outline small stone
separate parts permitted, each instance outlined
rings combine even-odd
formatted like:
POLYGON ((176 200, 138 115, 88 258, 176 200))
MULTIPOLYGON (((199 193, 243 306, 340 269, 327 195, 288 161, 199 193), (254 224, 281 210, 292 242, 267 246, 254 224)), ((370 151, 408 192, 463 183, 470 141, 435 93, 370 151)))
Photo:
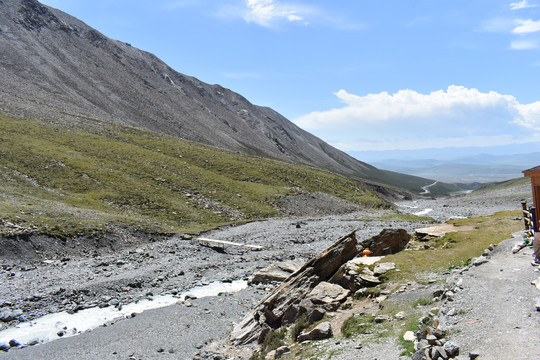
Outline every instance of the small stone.
POLYGON ((435 345, 436 341, 437 341, 437 337, 434 335, 428 335, 427 334, 426 339, 430 345, 435 345))
POLYGON ((480 352, 479 351, 475 349, 475 350, 470 351, 469 354, 469 359, 472 360, 473 360, 479 357, 480 356, 480 352))
POLYGON ((7 352, 10 348, 9 344, 1 342, 0 345, 0 351, 2 351, 7 352))
POLYGON ((394 315, 394 316, 396 319, 401 320, 405 318, 407 314, 403 311, 401 311, 394 315))
POLYGON ((21 343, 18 341, 14 339, 10 340, 9 343, 10 347, 16 347, 21 346, 21 343))
POLYGON ((444 294, 444 290, 442 289, 438 289, 434 291, 433 294, 434 297, 440 297, 444 294))
POLYGON ((417 343, 415 345, 415 350, 421 350, 425 349, 425 348, 430 346, 427 340, 426 339, 422 339, 417 343))
POLYGON ((416 336, 415 336, 413 331, 408 331, 404 333, 403 338, 406 341, 412 341, 412 342, 416 340, 416 336))
POLYGON ((425 357, 425 350, 423 349, 421 349, 417 351, 412 355, 411 360, 423 360, 425 357))
POLYGON ((333 336, 331 327, 330 322, 322 322, 313 329, 309 331, 305 331, 301 333, 298 337, 298 342, 300 343, 307 340, 320 340, 329 338, 333 336))
POLYGON ((313 323, 323 319, 323 318, 326 313, 327 312, 323 309, 318 307, 314 309, 313 309, 307 318, 308 323, 313 323))
POLYGON ((34 346, 40 343, 40 339, 38 338, 34 338, 29 341, 28 341, 27 345, 30 346, 34 346))
POLYGON ((437 328, 438 329, 433 329, 432 331, 432 335, 434 335, 438 340, 444 338, 444 334, 445 335, 443 331, 442 330, 437 328))
POLYGON ((280 356, 290 351, 290 348, 286 346, 282 346, 276 349, 276 356, 280 356))
POLYGON ((459 346, 454 343, 454 342, 449 341, 444 344, 444 349, 450 357, 453 357, 459 355, 459 346))
POLYGON ((488 262, 488 259, 485 257, 483 256, 481 256, 473 260, 472 265, 477 266, 481 265, 488 262))
POLYGON ((442 346, 438 346, 434 348, 433 355, 433 359, 440 359, 444 360, 448 359, 448 355, 442 346))
POLYGON ((390 321, 390 317, 386 315, 379 315, 373 320, 377 323, 387 322, 390 321))

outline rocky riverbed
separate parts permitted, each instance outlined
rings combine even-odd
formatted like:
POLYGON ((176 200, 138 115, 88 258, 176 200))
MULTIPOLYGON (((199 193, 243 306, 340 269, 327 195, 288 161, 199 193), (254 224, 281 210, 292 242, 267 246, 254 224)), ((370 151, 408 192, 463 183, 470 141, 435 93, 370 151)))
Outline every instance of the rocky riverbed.
MULTIPOLYGON (((192 288, 220 281, 227 283, 237 280, 246 280, 258 270, 279 261, 292 260, 307 260, 326 248, 343 235, 358 227, 357 239, 366 239, 378 233, 384 228, 402 228, 411 233, 417 228, 425 226, 426 222, 368 221, 359 220, 366 216, 377 216, 372 211, 356 211, 348 214, 321 216, 300 216, 256 222, 240 226, 217 229, 203 235, 208 238, 263 246, 263 251, 252 251, 239 247, 214 248, 202 246, 182 233, 166 239, 133 239, 132 245, 110 251, 98 248, 84 256, 63 251, 60 257, 32 257, 28 260, 21 256, 1 259, 0 313, 3 318, 2 330, 32 321, 47 314, 62 312, 77 313, 90 308, 122 308, 131 303, 155 298, 161 295, 178 296, 178 303, 164 308, 131 314, 128 320, 107 322, 106 326, 72 337, 59 336, 57 341, 20 349, 16 346, 7 353, 0 353, 0 358, 34 359, 39 358, 94 359, 98 357, 116 359, 191 359, 213 340, 222 337, 271 289, 266 285, 251 286, 238 292, 211 297, 185 300, 179 296, 192 288)), ((451 217, 471 216, 499 211, 520 209, 520 201, 530 196, 530 187, 522 187, 497 191, 493 193, 434 200, 419 200, 396 204, 400 211, 414 213, 431 209, 427 215, 441 221, 451 217)), ((295 199, 294 209, 303 208, 301 202, 310 199, 295 199)))

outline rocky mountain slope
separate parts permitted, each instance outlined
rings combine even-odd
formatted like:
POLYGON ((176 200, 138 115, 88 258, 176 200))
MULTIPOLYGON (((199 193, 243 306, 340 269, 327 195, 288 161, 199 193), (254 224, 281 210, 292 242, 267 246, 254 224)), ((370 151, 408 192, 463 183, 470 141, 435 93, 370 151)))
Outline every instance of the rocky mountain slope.
POLYGON ((180 74, 155 56, 123 42, 110 39, 72 16, 32 0, 1 0, 0 8, 0 113, 16 117, 41 119, 71 125, 85 122, 88 118, 144 129, 233 151, 317 167, 344 175, 402 187, 416 191, 432 181, 425 179, 381 170, 353 158, 298 127, 272 109, 253 105, 241 95, 217 85, 206 84, 193 77, 180 74))

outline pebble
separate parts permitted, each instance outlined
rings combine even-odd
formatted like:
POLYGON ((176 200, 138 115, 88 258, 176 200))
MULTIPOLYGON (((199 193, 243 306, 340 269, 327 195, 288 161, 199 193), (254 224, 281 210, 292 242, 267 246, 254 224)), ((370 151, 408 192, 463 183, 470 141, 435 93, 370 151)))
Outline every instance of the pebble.
POLYGON ((16 347, 21 346, 21 343, 15 339, 13 339, 9 341, 10 348, 11 347, 16 347))
POLYGON ((477 266, 481 265, 488 262, 488 259, 485 257, 483 256, 481 256, 473 260, 472 265, 477 266))

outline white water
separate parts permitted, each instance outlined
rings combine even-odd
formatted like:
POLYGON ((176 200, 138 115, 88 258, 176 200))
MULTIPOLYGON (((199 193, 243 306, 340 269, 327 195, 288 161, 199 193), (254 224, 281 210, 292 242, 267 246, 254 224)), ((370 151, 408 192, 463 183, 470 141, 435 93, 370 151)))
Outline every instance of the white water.
POLYGON ((427 208, 423 210, 418 212, 415 212, 414 215, 420 216, 424 216, 432 212, 434 210, 430 208, 427 208))
POLYGON ((112 306, 104 308, 93 308, 82 310, 74 314, 70 314, 63 312, 47 315, 30 322, 22 323, 17 327, 8 329, 0 332, 0 343, 7 343, 13 339, 24 345, 29 343, 34 340, 38 339, 40 343, 43 343, 59 339, 58 332, 65 332, 64 337, 73 336, 81 333, 85 331, 90 330, 117 319, 124 318, 134 313, 140 313, 146 310, 168 306, 184 300, 186 296, 200 297, 217 296, 219 293, 239 291, 247 287, 247 281, 243 280, 237 280, 230 283, 216 282, 211 283, 205 286, 199 286, 185 292, 178 296, 168 295, 157 296, 152 300, 143 300, 123 306, 121 311, 112 306))

